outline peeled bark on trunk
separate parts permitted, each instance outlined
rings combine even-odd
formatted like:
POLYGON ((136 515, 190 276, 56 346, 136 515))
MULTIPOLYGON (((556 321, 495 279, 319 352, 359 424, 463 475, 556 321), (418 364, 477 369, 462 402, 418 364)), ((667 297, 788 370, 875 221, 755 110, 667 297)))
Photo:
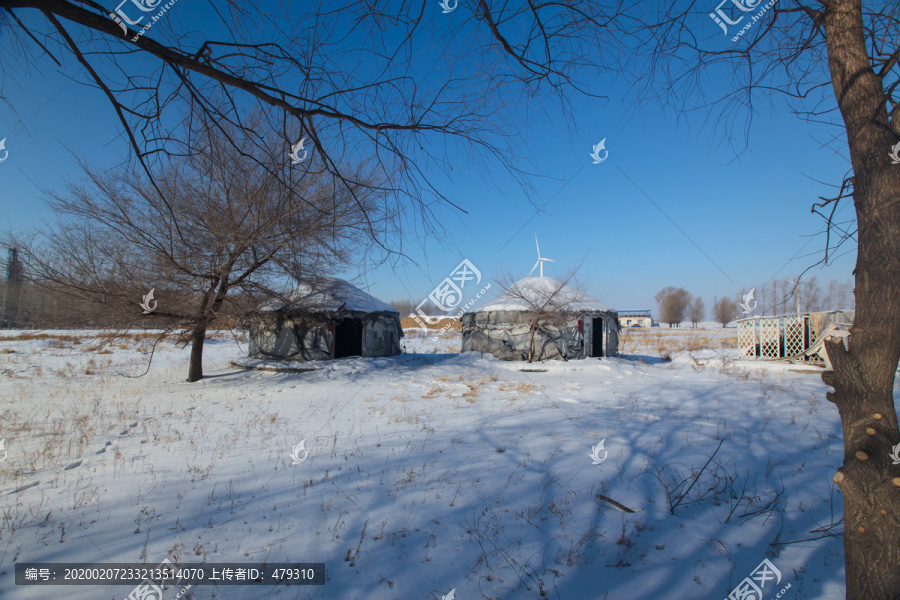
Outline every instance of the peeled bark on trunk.
POLYGON ((188 382, 196 382, 203 378, 203 368, 202 364, 203 350, 207 328, 206 323, 195 327, 191 334, 191 352, 189 369, 188 382))
POLYGON ((845 124, 854 177, 853 195, 858 227, 858 254, 855 272, 856 312, 847 350, 842 342, 825 344, 834 370, 823 374, 823 380, 835 390, 826 397, 837 405, 841 418, 845 451, 843 464, 834 477, 844 498, 846 586, 846 597, 858 600, 895 600, 900 598, 900 465, 892 465, 888 456, 891 446, 900 441, 892 390, 900 353, 900 167, 890 164, 888 153, 898 137, 889 126, 882 79, 873 71, 865 42, 860 0, 834 0, 826 3, 824 18, 829 64, 836 97, 845 124))

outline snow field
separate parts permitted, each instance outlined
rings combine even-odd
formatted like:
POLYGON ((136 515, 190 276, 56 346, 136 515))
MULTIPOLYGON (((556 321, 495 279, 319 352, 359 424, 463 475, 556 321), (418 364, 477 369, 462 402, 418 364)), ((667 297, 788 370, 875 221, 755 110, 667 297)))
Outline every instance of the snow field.
POLYGON ((648 332, 627 332, 627 355, 614 359, 525 364, 504 362, 472 352, 458 356, 459 334, 414 333, 405 337, 406 355, 316 363, 316 371, 293 373, 238 370, 228 364, 247 349, 228 335, 206 346, 205 381, 185 384, 187 351, 163 342, 145 376, 147 343, 136 339, 88 352, 79 344, 42 340, 0 341, 0 390, 0 432, 10 456, 0 464, 0 597, 22 598, 123 599, 132 591, 128 586, 15 587, 12 578, 14 561, 159 562, 168 555, 185 562, 326 562, 329 577, 324 587, 195 586, 183 596, 189 600, 215 598, 438 598, 456 588, 456 598, 561 598, 566 599, 723 598, 766 557, 782 572, 782 583, 764 590, 773 596, 790 581, 790 598, 843 598, 841 497, 831 478, 842 457, 839 418, 819 377, 781 364, 736 362, 723 339, 733 331, 680 329, 669 349, 648 332), (302 439, 309 457, 293 467, 289 451, 302 439), (609 456, 597 466, 588 454, 603 439, 609 456), (671 363, 658 358, 671 351, 671 363))

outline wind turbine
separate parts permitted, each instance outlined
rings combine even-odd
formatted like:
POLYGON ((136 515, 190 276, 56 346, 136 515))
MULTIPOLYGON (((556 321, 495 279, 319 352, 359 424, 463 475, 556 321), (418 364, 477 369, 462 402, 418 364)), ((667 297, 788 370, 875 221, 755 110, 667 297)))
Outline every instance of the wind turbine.
POLYGON ((529 278, 534 270, 540 266, 540 277, 543 277, 543 262, 558 262, 548 258, 541 257, 540 252, 538 241, 535 232, 535 240, 537 249, 538 259, 531 271, 529 273, 529 278))

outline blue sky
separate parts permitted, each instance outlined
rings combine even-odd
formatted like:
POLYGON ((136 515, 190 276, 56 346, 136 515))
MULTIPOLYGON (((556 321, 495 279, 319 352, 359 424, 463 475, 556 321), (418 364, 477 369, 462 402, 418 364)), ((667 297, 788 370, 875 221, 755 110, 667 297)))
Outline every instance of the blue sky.
MULTIPOLYGON (((447 233, 446 240, 409 239, 403 248, 415 262, 343 273, 382 299, 422 299, 465 257, 475 264, 490 282, 506 271, 525 277, 536 260, 534 236, 537 232, 543 255, 560 262, 544 268, 549 277, 581 262, 579 276, 590 293, 616 309, 657 308, 652 296, 665 285, 681 286, 704 298, 709 308, 714 299, 766 281, 775 276, 792 278, 818 259, 825 237, 808 238, 823 229, 823 221, 809 210, 818 196, 829 196, 848 168, 843 135, 824 148, 821 141, 835 138, 835 128, 803 122, 777 102, 761 99, 756 107, 746 151, 736 153, 715 130, 715 118, 701 114, 681 115, 652 106, 636 112, 626 104, 629 90, 621 81, 604 90, 599 82, 592 91, 610 99, 575 98, 569 122, 547 105, 544 116, 530 119, 517 145, 531 155, 543 177, 533 181, 546 208, 540 215, 504 171, 474 169, 465 150, 451 156, 451 179, 435 178, 443 193, 469 213, 465 215, 445 207, 436 214, 447 233), (604 137, 610 158, 595 166, 587 153, 604 137), (666 214, 661 214, 644 193, 666 214)), ((0 228, 22 231, 39 225, 49 215, 43 207, 42 190, 62 190, 65 181, 80 178, 75 156, 103 165, 114 165, 128 149, 114 114, 102 93, 73 80, 42 58, 40 70, 18 71, 1 82, 7 102, 0 105, 0 139, 6 138, 7 160, 0 164, 0 228)), ((821 282, 850 280, 856 253, 850 251, 828 267, 811 270, 821 282)), ((0 39, 1 53, 14 52, 9 36, 0 39)), ((79 67, 70 61, 65 65, 77 79, 84 80, 79 67)), ((846 220, 853 215, 849 203, 838 213, 846 220)))
MULTIPOLYGON (((747 150, 739 154, 722 146, 722 138, 705 129, 702 118, 682 118, 657 110, 643 111, 623 126, 619 119, 627 111, 613 100, 599 108, 580 101, 575 117, 577 131, 571 136, 561 121, 530 128, 523 143, 536 152, 544 173, 558 180, 536 182, 546 209, 539 214, 511 185, 502 190, 463 169, 447 187, 447 194, 470 213, 441 221, 452 231, 452 249, 428 243, 420 270, 413 266, 403 269, 381 268, 368 278, 383 297, 392 297, 397 282, 412 295, 426 294, 464 258, 468 258, 487 276, 508 272, 525 277, 536 261, 534 237, 536 231, 543 256, 561 261, 545 268, 547 276, 582 263, 578 276, 594 296, 617 308, 657 308, 652 298, 662 286, 682 286, 703 297, 710 308, 715 296, 730 295, 777 276, 793 278, 820 258, 825 236, 809 237, 823 230, 823 221, 809 212, 811 203, 834 192, 825 183, 839 182, 847 168, 847 160, 816 140, 829 139, 834 129, 806 124, 787 112, 755 116, 747 150), (596 166, 588 155, 592 146, 605 137, 609 158, 596 166)), ((820 282, 850 280, 856 253, 851 251, 826 268, 814 268, 806 277, 815 275, 820 282)), ((837 213, 845 219, 853 215, 849 202, 837 213)))

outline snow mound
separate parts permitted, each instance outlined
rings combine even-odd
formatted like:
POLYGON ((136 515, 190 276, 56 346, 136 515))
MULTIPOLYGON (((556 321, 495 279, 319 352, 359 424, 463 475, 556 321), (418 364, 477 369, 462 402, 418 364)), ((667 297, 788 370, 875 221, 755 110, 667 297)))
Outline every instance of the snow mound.
MULTIPOLYGON (((399 313, 397 309, 381 301, 355 286, 344 280, 333 278, 325 278, 315 286, 304 283, 300 284, 291 292, 288 302, 292 307, 316 312, 331 312, 342 310, 370 313, 382 312, 399 313)), ((260 310, 273 311, 285 307, 286 303, 274 301, 265 303, 260 310)))
POLYGON ((576 290, 551 277, 528 277, 518 281, 508 290, 493 300, 483 305, 479 312, 496 311, 507 311, 532 310, 533 305, 542 305, 553 295, 552 303, 559 306, 565 306, 567 310, 572 312, 589 311, 595 311, 606 312, 612 309, 588 295, 580 293, 576 290))

